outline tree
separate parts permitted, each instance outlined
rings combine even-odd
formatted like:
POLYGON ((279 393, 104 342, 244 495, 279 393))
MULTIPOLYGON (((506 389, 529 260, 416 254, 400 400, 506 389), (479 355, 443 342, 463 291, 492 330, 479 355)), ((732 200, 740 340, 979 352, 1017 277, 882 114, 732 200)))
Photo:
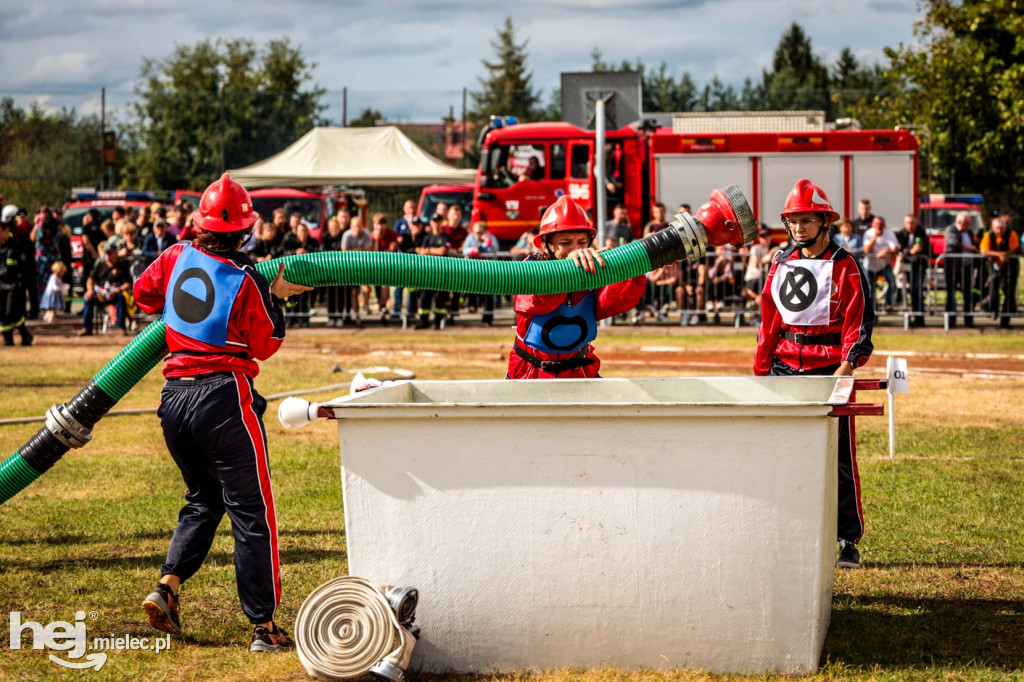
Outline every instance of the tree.
POLYGON ((561 87, 556 87, 551 90, 547 105, 542 109, 541 120, 550 121, 558 121, 562 120, 561 96, 561 87))
POLYGON ((716 73, 705 87, 699 104, 704 111, 735 111, 740 109, 740 100, 732 86, 723 84, 716 73))
POLYGON ((623 59, 619 65, 604 61, 602 54, 599 48, 595 47, 591 52, 592 64, 592 71, 597 72, 644 72, 644 66, 642 60, 638 57, 635 66, 627 59, 623 59))
POLYGON ((351 127, 373 127, 376 123, 376 122, 384 119, 383 114, 378 110, 367 107, 361 111, 360 116, 347 123, 351 127))
POLYGON ((473 103, 467 117, 476 124, 478 129, 487 123, 491 115, 513 115, 523 122, 538 120, 542 114, 540 93, 533 88, 532 75, 528 70, 528 56, 526 50, 529 40, 516 43, 516 30, 510 15, 502 27, 498 29, 496 39, 491 42, 495 52, 496 61, 480 60, 488 75, 478 78, 482 90, 470 93, 473 103))
POLYGON ((657 69, 648 69, 639 57, 634 65, 625 59, 617 66, 604 60, 601 51, 595 46, 591 54, 593 71, 598 72, 605 71, 620 72, 625 71, 640 72, 642 81, 642 107, 644 112, 680 112, 691 111, 698 107, 698 90, 689 72, 683 72, 677 81, 668 71, 667 65, 663 60, 657 69))
POLYGON ((810 38, 795 21, 782 36, 773 56, 772 68, 762 72, 762 86, 766 110, 825 110, 828 116, 831 112, 828 70, 818 57, 814 55, 810 38))
POLYGON ((924 124, 932 133, 931 150, 936 187, 985 193, 990 203, 1022 210, 1024 201, 1019 189, 1024 186, 1024 165, 1019 161, 1024 144, 1024 16, 1015 0, 991 0, 987 2, 956 2, 952 0, 925 0, 923 17, 914 28, 920 43, 885 50, 891 64, 884 74, 890 90, 873 99, 865 108, 867 113, 886 119, 891 124, 905 123, 924 124))
POLYGON ((739 109, 743 111, 757 111, 765 109, 765 98, 763 85, 759 84, 755 84, 751 77, 746 77, 739 98, 739 109))
POLYGON ((225 168, 248 165, 279 151, 320 122, 324 89, 310 86, 312 65, 286 39, 269 41, 261 51, 248 38, 219 41, 204 40, 192 46, 177 46, 170 57, 162 61, 143 59, 141 85, 135 89, 141 100, 133 104, 135 120, 129 135, 138 148, 126 165, 123 183, 134 187, 202 188, 225 168))
POLYGON ((16 204, 32 212, 39 205, 59 206, 65 200, 68 189, 73 186, 96 185, 100 175, 100 123, 97 116, 78 116, 73 109, 54 113, 46 112, 36 103, 26 111, 16 106, 11 98, 3 98, 0 102, 0 174, 5 202, 16 204))
POLYGON ((861 120, 862 125, 875 126, 881 123, 873 118, 864 115, 864 105, 874 97, 880 95, 884 96, 887 92, 887 85, 883 76, 883 71, 880 65, 862 66, 849 47, 844 47, 840 52, 835 63, 830 69, 831 97, 832 109, 836 117, 854 116, 860 119, 863 115, 865 120, 861 120))
POLYGON ((693 110, 697 103, 697 88, 689 72, 683 72, 677 80, 668 72, 666 63, 662 61, 657 70, 652 69, 644 72, 643 81, 643 103, 644 111, 659 112, 684 112, 693 110))
POLYGON ((861 104, 874 93, 881 91, 886 87, 879 65, 862 66, 849 47, 843 49, 831 69, 814 53, 811 40, 799 24, 793 23, 782 35, 774 53, 771 68, 762 72, 759 82, 747 76, 738 92, 733 84, 723 83, 716 73, 703 87, 698 87, 688 72, 683 72, 676 80, 663 61, 656 70, 647 68, 639 57, 634 64, 626 58, 617 64, 605 58, 596 46, 591 53, 591 68, 595 71, 637 71, 642 74, 643 96, 643 111, 651 112, 797 110, 801 109, 824 110, 829 119, 837 115, 848 116, 852 110, 862 111, 861 104))
POLYGON ((864 81, 862 69, 851 48, 847 46, 842 48, 836 61, 831 70, 831 80, 834 87, 840 90, 860 89, 868 85, 864 81))

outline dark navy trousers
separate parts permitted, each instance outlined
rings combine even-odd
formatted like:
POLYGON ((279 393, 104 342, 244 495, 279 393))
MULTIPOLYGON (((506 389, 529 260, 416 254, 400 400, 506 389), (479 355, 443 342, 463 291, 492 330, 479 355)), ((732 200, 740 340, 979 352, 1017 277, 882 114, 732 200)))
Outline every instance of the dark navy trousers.
POLYGON ((244 613, 254 625, 272 620, 281 597, 277 529, 264 426, 262 420, 267 402, 254 390, 251 379, 240 373, 219 372, 190 379, 168 379, 162 392, 159 414, 167 446, 188 488, 186 505, 182 508, 161 575, 175 574, 185 581, 197 572, 210 549, 225 511, 230 517, 235 544, 234 555, 238 593, 244 613))
MULTIPOLYGON (((860 483, 856 459, 855 427, 852 417, 842 416, 838 418, 838 508, 837 539, 843 539, 856 543, 860 540, 864 532, 864 525, 860 483)), ((838 365, 815 370, 798 371, 776 360, 773 364, 770 372, 770 376, 832 375, 838 369, 838 365)))

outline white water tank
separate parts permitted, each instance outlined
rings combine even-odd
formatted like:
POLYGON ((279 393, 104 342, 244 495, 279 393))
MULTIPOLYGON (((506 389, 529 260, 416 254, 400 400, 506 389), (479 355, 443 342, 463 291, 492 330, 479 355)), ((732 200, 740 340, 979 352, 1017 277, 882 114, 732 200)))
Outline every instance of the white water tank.
POLYGON ((836 419, 826 416, 834 406, 848 403, 853 378, 801 377, 402 382, 321 404, 339 420, 349 573, 389 584, 415 586, 421 597, 416 619, 424 634, 414 653, 411 670, 479 672, 571 666, 696 667, 722 673, 808 673, 817 669, 830 615, 836 543, 836 419))

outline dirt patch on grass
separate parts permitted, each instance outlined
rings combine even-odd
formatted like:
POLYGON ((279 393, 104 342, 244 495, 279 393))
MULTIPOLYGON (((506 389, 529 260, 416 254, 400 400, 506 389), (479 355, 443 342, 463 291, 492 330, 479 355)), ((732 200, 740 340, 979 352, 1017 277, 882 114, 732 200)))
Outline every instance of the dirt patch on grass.
MULTIPOLYGON (((682 342, 677 349, 670 344, 637 347, 599 338, 595 346, 604 367, 644 367, 705 369, 710 373, 715 369, 751 372, 754 344, 749 349, 721 350, 704 347, 688 347, 682 342)), ((369 347, 340 340, 330 344, 334 352, 340 355, 361 351, 368 354, 364 358, 391 363, 400 358, 422 359, 429 358, 442 365, 446 359, 455 363, 507 360, 511 347, 511 339, 486 343, 453 342, 435 337, 430 339, 417 337, 418 342, 413 346, 397 343, 376 343, 369 347)), ((909 364, 911 372, 957 376, 988 375, 1024 379, 1024 359, 1011 358, 973 357, 965 355, 933 357, 926 355, 910 357, 909 364)), ((885 370, 886 355, 876 353, 863 369, 863 373, 879 373, 885 370)), ((317 352, 310 348, 296 352, 317 352)))

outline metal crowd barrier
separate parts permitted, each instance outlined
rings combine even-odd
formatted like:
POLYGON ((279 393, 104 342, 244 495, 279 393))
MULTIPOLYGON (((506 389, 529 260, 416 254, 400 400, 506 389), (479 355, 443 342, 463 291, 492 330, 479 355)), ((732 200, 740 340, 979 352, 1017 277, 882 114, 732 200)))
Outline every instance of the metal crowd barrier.
POLYGON ((726 254, 707 254, 702 260, 677 262, 648 278, 647 290, 642 301, 633 311, 620 317, 618 321, 636 325, 650 323, 689 326, 704 324, 721 324, 728 320, 735 327, 760 323, 758 299, 770 265, 764 264, 759 267, 759 278, 748 283, 745 278, 749 254, 730 252, 726 254))
MULTIPOLYGON (((1024 317, 1016 303, 1024 300, 1024 284, 1020 277, 1022 255, 1012 256, 1008 267, 996 267, 992 258, 975 254, 940 254, 918 271, 921 289, 921 309, 914 310, 914 258, 902 254, 892 260, 896 284, 891 311, 886 311, 882 304, 886 283, 880 273, 875 284, 876 311, 880 317, 890 316, 902 317, 904 329, 909 329, 915 321, 942 318, 944 330, 949 331, 953 317, 979 318, 987 316, 1000 321, 1024 317), (949 293, 946 276, 949 267, 962 274, 953 275, 955 311, 945 309, 949 293), (993 312, 990 302, 993 283, 1000 296, 1000 309, 993 312), (965 306, 964 277, 971 283, 965 306)), ((751 288, 745 278, 749 254, 732 252, 726 254, 709 254, 697 262, 685 261, 674 264, 654 278, 648 276, 647 290, 639 306, 613 320, 612 324, 699 325, 709 324, 756 325, 760 322, 758 299, 761 292, 751 288)), ((406 328, 416 319, 417 310, 409 310, 409 291, 402 292, 403 298, 396 311, 395 291, 391 289, 388 319, 406 328)), ((494 324, 510 324, 515 320, 511 297, 495 297, 494 324)), ((452 292, 462 298, 459 305, 448 304, 451 318, 457 321, 467 310, 468 296, 452 292)), ((494 254, 480 254, 482 258, 497 260, 523 260, 524 255, 502 252, 494 254)), ((311 321, 314 311, 286 311, 287 319, 303 322, 311 321)), ((312 296, 311 306, 318 316, 326 309, 326 294, 312 296)), ((763 284, 770 266, 761 265, 758 283, 763 284)), ((368 303, 375 311, 378 307, 375 288, 368 303)), ((377 313, 363 314, 364 319, 376 319, 377 313)), ((477 304, 477 313, 484 306, 477 304)))
MULTIPOLYGON (((407 288, 389 287, 389 299, 386 320, 390 322, 398 322, 404 330, 417 319, 418 310, 410 310, 410 292, 407 288), (396 300, 400 294, 401 301, 396 300)), ((310 307, 313 312, 306 310, 290 312, 286 311, 286 319, 309 321, 314 315, 318 316, 327 310, 327 297, 326 290, 319 289, 310 293, 311 299, 310 307)), ((482 312, 484 305, 481 296, 469 295, 452 291, 452 298, 449 302, 449 317, 457 321, 469 307, 471 302, 476 304, 476 312, 482 312), (457 304, 453 303, 455 295, 460 298, 457 304)), ((366 300, 366 306, 378 311, 367 313, 363 310, 357 312, 354 303, 351 310, 337 315, 343 319, 379 319, 378 287, 371 287, 371 294, 366 300)), ((514 319, 511 297, 496 296, 494 306, 494 320, 511 323, 514 319)), ((511 261, 524 259, 527 254, 513 254, 509 252, 481 253, 477 257, 482 259, 511 261)), ((463 258, 462 253, 451 257, 463 258)), ((353 286, 345 288, 352 289, 361 288, 353 286)))
MULTIPOLYGON (((1024 317, 1017 306, 1023 292, 1020 275, 1024 256, 1020 255, 1008 256, 1006 264, 998 264, 994 258, 977 254, 938 254, 929 269, 927 284, 933 294, 925 307, 925 315, 942 316, 944 332, 954 326, 956 317, 964 317, 966 324, 971 325, 976 317, 988 317, 1008 327, 1012 319, 1024 317)), ((909 324, 909 316, 921 315, 918 310, 905 313, 905 329, 909 324)))
MULTIPOLYGON (((971 284, 966 301, 967 317, 972 319, 986 317, 1008 324, 1014 319, 1024 317, 1017 303, 1024 300, 1024 282, 1020 277, 1023 255, 1010 256, 1008 266, 998 268, 992 258, 978 254, 939 254, 932 262, 917 266, 920 279, 921 303, 918 310, 914 308, 914 258, 901 255, 893 259, 896 287, 893 293, 894 304, 888 312, 883 304, 886 282, 879 271, 875 284, 875 308, 879 318, 889 315, 902 317, 904 329, 909 329, 915 321, 942 318, 944 330, 949 331, 953 317, 965 316, 965 297, 962 282, 965 277, 971 284), (954 283, 955 312, 946 308, 949 292, 946 270, 954 267, 961 272, 954 283), (992 306, 993 288, 998 292, 999 301, 994 311, 992 306)), ((719 324, 729 320, 736 327, 760 322, 755 293, 745 286, 744 278, 749 254, 733 253, 730 279, 723 283, 714 281, 710 274, 719 255, 710 254, 700 263, 677 263, 678 271, 674 284, 649 282, 647 293, 641 303, 627 315, 621 316, 616 322, 634 324, 719 324)), ((765 281, 769 265, 761 266, 760 283, 765 281)))

